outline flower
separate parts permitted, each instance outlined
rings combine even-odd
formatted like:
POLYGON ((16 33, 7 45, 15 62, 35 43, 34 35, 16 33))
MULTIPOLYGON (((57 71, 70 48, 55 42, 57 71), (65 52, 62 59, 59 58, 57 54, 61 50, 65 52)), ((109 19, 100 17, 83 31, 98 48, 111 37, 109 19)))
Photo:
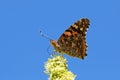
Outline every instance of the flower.
POLYGON ((66 59, 62 56, 55 55, 51 58, 48 58, 48 61, 45 63, 44 68, 45 66, 45 71, 44 72, 49 75, 49 79, 47 80, 75 80, 76 75, 74 75, 70 70, 69 72, 68 67, 66 59))

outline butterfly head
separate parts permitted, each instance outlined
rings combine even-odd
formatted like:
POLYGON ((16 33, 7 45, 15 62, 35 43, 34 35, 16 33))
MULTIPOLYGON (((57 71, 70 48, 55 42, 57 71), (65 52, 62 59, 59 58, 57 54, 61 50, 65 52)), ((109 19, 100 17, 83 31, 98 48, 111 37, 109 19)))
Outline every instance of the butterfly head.
POLYGON ((60 47, 56 40, 50 40, 51 45, 54 47, 54 51, 57 52, 60 47))

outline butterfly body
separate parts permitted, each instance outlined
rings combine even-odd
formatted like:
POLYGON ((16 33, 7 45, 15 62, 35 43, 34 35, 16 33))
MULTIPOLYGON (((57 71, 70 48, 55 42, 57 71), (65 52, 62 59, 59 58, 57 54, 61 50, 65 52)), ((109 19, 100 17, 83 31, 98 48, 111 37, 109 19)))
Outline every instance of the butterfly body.
POLYGON ((65 31, 60 37, 57 41, 53 40, 50 41, 50 42, 53 47, 55 52, 58 52, 62 54, 66 54, 70 56, 76 57, 82 59, 84 59, 84 57, 87 56, 86 50, 87 51, 86 37, 86 33, 87 29, 89 26, 89 20, 86 18, 82 18, 82 19, 78 21, 73 24, 66 30, 65 31))

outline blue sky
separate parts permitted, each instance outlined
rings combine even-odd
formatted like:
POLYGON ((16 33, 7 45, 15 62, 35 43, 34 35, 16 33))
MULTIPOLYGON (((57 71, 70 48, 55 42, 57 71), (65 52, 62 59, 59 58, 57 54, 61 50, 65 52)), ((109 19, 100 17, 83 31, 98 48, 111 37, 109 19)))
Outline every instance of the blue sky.
POLYGON ((59 1, 53 0, 2 0, 0 2, 0 80, 47 80, 48 76, 47 75, 43 73, 44 69, 44 64, 50 56, 47 52, 46 48, 47 49, 49 45, 49 40, 46 39, 40 36, 39 30, 43 30, 42 31, 53 39, 57 40, 59 37, 64 31, 67 28, 73 23, 81 18, 87 17, 90 21, 90 25, 89 29, 87 33, 88 55, 85 59, 86 60, 81 60, 76 58, 70 57, 65 55, 65 57, 68 61, 69 70, 73 72, 73 73, 77 75, 76 80, 120 80, 120 76, 119 78, 120 72, 120 9, 119 0, 65 0, 61 0, 59 1))

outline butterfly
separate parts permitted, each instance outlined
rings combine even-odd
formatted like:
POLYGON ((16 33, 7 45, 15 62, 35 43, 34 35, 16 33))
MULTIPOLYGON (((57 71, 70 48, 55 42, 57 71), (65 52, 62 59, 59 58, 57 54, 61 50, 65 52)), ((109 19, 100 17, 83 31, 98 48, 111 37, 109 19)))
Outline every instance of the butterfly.
POLYGON ((84 59, 85 56, 87 56, 87 51, 86 53, 87 49, 87 46, 88 48, 86 41, 86 32, 89 27, 90 23, 90 22, 87 18, 83 18, 81 19, 70 26, 69 28, 64 31, 64 33, 60 36, 58 40, 50 40, 50 42, 53 47, 55 52, 58 52, 62 54, 66 54, 70 56, 76 57, 82 59, 84 59))

